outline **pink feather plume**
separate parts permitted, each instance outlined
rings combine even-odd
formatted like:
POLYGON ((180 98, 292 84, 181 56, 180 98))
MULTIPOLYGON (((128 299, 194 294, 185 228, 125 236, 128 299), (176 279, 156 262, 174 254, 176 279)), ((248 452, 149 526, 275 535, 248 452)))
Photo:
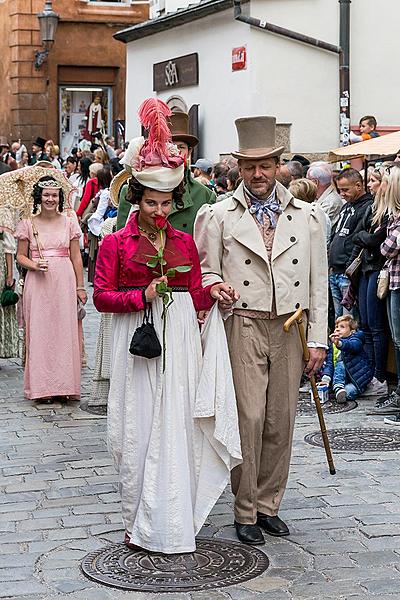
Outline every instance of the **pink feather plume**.
POLYGON ((142 166, 153 166, 160 164, 171 167, 176 167, 181 159, 169 156, 168 145, 172 139, 171 133, 167 119, 172 114, 170 108, 162 100, 155 98, 149 98, 142 103, 139 109, 138 114, 141 123, 148 131, 148 136, 140 152, 142 159, 142 166))

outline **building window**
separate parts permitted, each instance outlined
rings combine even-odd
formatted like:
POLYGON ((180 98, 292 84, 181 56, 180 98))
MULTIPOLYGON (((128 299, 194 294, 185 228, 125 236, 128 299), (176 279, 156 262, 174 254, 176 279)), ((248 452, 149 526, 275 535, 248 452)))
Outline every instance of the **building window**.
POLYGON ((119 3, 120 4, 126 4, 130 5, 132 4, 134 0, 87 0, 89 4, 90 3, 94 3, 109 4, 119 3))
POLYGON ((59 86, 60 143, 61 147, 61 153, 64 159, 71 154, 72 149, 78 146, 79 142, 84 139, 95 143, 95 138, 101 139, 113 134, 113 105, 112 88, 108 86, 94 86, 72 85, 70 86, 59 86), (93 102, 100 105, 100 110, 96 111, 97 115, 90 109, 93 102))

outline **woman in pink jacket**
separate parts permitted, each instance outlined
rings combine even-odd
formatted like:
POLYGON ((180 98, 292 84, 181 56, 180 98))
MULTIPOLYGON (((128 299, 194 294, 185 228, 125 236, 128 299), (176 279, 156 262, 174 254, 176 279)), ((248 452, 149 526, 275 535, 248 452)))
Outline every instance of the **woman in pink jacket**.
MULTIPOLYGON (((201 428, 194 417, 196 396, 202 368, 202 349, 196 311, 211 309, 216 299, 223 309, 229 309, 236 298, 235 292, 225 282, 202 288, 200 266, 196 246, 191 236, 176 230, 167 221, 173 198, 178 201, 183 193, 184 165, 176 147, 172 145, 165 118, 170 109, 159 100, 151 99, 142 105, 139 114, 145 127, 149 128, 149 139, 139 138, 132 141, 125 157, 132 175, 127 198, 140 209, 133 213, 125 228, 105 237, 99 250, 94 286, 94 303, 99 311, 113 313, 110 393, 108 400, 108 432, 109 446, 119 471, 123 518, 126 530, 125 543, 158 552, 170 553, 191 552, 195 549, 195 536, 216 499, 211 492, 212 482, 207 483, 208 493, 199 497, 198 488, 204 489, 204 477, 201 462, 203 440, 201 428), (165 351, 152 358, 130 353, 131 340, 136 330, 142 325, 145 313, 150 307, 158 340, 165 351), (165 303, 169 300, 173 300, 165 312, 165 303)), ((206 465, 211 474, 218 465, 206 465)))

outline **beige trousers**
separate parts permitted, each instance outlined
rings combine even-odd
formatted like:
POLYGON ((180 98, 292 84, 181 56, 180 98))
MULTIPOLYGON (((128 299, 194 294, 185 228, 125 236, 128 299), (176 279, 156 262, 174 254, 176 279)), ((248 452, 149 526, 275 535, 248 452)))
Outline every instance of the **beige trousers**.
POLYGON ((255 524, 257 517, 257 511, 272 516, 277 514, 286 487, 289 471, 292 441, 301 375, 304 367, 301 344, 296 325, 292 326, 288 334, 283 331, 283 325, 288 316, 270 320, 254 319, 233 314, 225 323, 236 393, 243 460, 242 464, 233 470, 231 476, 232 490, 235 496, 235 520, 243 524, 255 524))

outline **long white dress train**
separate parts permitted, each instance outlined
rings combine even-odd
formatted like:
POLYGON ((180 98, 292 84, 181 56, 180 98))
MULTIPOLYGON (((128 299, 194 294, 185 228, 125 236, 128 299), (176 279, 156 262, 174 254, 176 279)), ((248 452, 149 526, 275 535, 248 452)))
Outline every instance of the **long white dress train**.
MULTIPOLYGON (((240 441, 235 396, 223 323, 217 305, 211 310, 201 337, 199 331, 196 314, 190 293, 174 293, 174 303, 168 308, 166 337, 167 341, 166 370, 162 373, 162 358, 148 359, 131 355, 128 350, 132 334, 143 320, 143 312, 114 315, 110 391, 108 402, 108 443, 119 473, 123 520, 132 543, 149 550, 166 553, 191 552, 195 550, 195 537, 213 506, 229 481, 230 470, 241 462, 240 441)), ((157 298, 153 303, 154 324, 160 340, 162 339, 161 300, 157 298)))

